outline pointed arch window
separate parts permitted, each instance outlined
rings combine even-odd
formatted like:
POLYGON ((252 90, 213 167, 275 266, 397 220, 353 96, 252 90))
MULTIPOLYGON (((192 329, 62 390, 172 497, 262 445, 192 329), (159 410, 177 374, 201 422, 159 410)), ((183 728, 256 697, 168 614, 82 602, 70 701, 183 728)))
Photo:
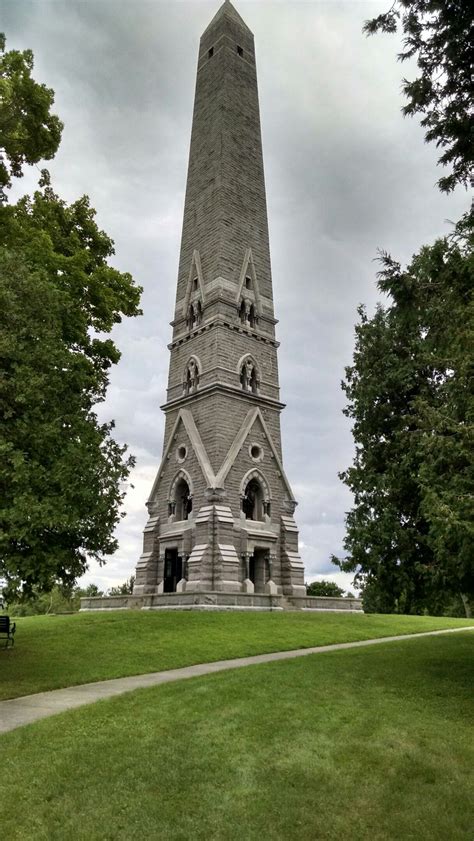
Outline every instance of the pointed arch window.
POLYGON ((180 521, 187 520, 192 510, 192 498, 188 484, 184 478, 181 478, 178 482, 175 489, 175 504, 176 508, 175 510, 176 520, 180 521))
POLYGON ((246 519, 260 521, 264 519, 263 514, 263 492, 260 484, 256 478, 254 478, 247 484, 242 501, 242 509, 246 519))
POLYGON ((187 520, 192 512, 193 505, 191 487, 183 471, 176 478, 172 486, 170 494, 170 499, 168 505, 168 515, 173 517, 175 521, 183 521, 187 520))
POLYGON ((244 489, 241 498, 242 511, 246 520, 260 521, 264 521, 271 516, 271 506, 269 490, 261 475, 254 472, 248 476, 248 480, 244 485, 244 489))

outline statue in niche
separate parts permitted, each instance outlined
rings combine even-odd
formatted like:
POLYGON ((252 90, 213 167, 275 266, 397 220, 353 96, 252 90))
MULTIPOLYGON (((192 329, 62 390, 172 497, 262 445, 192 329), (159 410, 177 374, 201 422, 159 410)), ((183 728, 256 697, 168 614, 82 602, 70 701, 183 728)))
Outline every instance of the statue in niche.
POLYGON ((185 382, 185 394, 187 395, 196 391, 198 386, 199 380, 199 372, 197 364, 195 360, 191 359, 187 366, 185 382))

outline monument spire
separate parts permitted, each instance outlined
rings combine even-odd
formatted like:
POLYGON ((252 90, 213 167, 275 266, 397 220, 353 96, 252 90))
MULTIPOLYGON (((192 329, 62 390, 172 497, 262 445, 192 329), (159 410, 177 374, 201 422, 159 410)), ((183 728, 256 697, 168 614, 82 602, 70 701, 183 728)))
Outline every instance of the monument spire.
POLYGON ((237 285, 240 279, 242 243, 250 248, 269 314, 273 314, 273 306, 265 188, 254 42, 252 33, 229 2, 225 2, 204 32, 200 42, 189 162, 177 291, 177 312, 188 282, 193 250, 199 250, 203 275, 207 285, 219 277, 237 285))
POLYGON ((163 409, 166 415, 163 456, 148 502, 150 517, 145 530, 144 550, 137 567, 135 594, 157 596, 170 592, 182 599, 207 594, 219 603, 248 604, 282 595, 304 595, 303 566, 298 554, 298 532, 293 516, 296 502, 282 465, 278 369, 263 160, 254 43, 253 35, 232 4, 226 0, 204 31, 200 43, 178 275, 167 396, 163 409))

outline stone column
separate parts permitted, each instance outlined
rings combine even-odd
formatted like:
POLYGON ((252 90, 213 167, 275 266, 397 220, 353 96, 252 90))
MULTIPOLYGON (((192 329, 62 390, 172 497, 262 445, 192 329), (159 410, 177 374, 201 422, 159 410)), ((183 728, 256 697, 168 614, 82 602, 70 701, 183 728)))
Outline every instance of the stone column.
POLYGON ((187 566, 189 555, 184 553, 181 557, 182 559, 182 575, 181 579, 177 583, 176 588, 176 592, 183 592, 186 590, 187 576, 187 566))
POLYGON ((277 595, 278 590, 277 586, 273 580, 273 569, 276 562, 276 555, 269 550, 267 558, 269 578, 265 585, 265 593, 272 595, 277 595))
POLYGON ((245 569, 245 578, 242 584, 242 592, 247 593, 254 593, 254 583, 250 580, 249 576, 250 572, 250 562, 251 552, 243 552, 242 557, 244 561, 245 569))
POLYGON ((158 561, 158 574, 159 582, 157 588, 157 593, 159 594, 164 592, 164 575, 165 557, 165 553, 160 553, 158 561))

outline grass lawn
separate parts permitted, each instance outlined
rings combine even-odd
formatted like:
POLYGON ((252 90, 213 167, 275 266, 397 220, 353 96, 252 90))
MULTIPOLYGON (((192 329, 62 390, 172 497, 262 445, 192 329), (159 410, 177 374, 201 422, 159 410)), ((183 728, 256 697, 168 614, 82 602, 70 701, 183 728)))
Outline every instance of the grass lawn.
POLYGON ((243 841, 268 839, 352 841, 473 841, 472 793, 474 788, 474 634, 468 633, 331 653, 243 669, 135 692, 39 722, 0 737, 2 763, 1 834, 10 841, 62 841, 69 838, 126 841, 133 839, 237 839, 243 841))
POLYGON ((224 613, 116 611, 109 613, 86 613, 67 616, 48 616, 26 617, 18 620, 14 649, 0 650, 0 700, 45 690, 100 680, 173 668, 198 663, 281 650, 453 627, 474 625, 473 620, 426 617, 352 614, 268 613, 224 613))

